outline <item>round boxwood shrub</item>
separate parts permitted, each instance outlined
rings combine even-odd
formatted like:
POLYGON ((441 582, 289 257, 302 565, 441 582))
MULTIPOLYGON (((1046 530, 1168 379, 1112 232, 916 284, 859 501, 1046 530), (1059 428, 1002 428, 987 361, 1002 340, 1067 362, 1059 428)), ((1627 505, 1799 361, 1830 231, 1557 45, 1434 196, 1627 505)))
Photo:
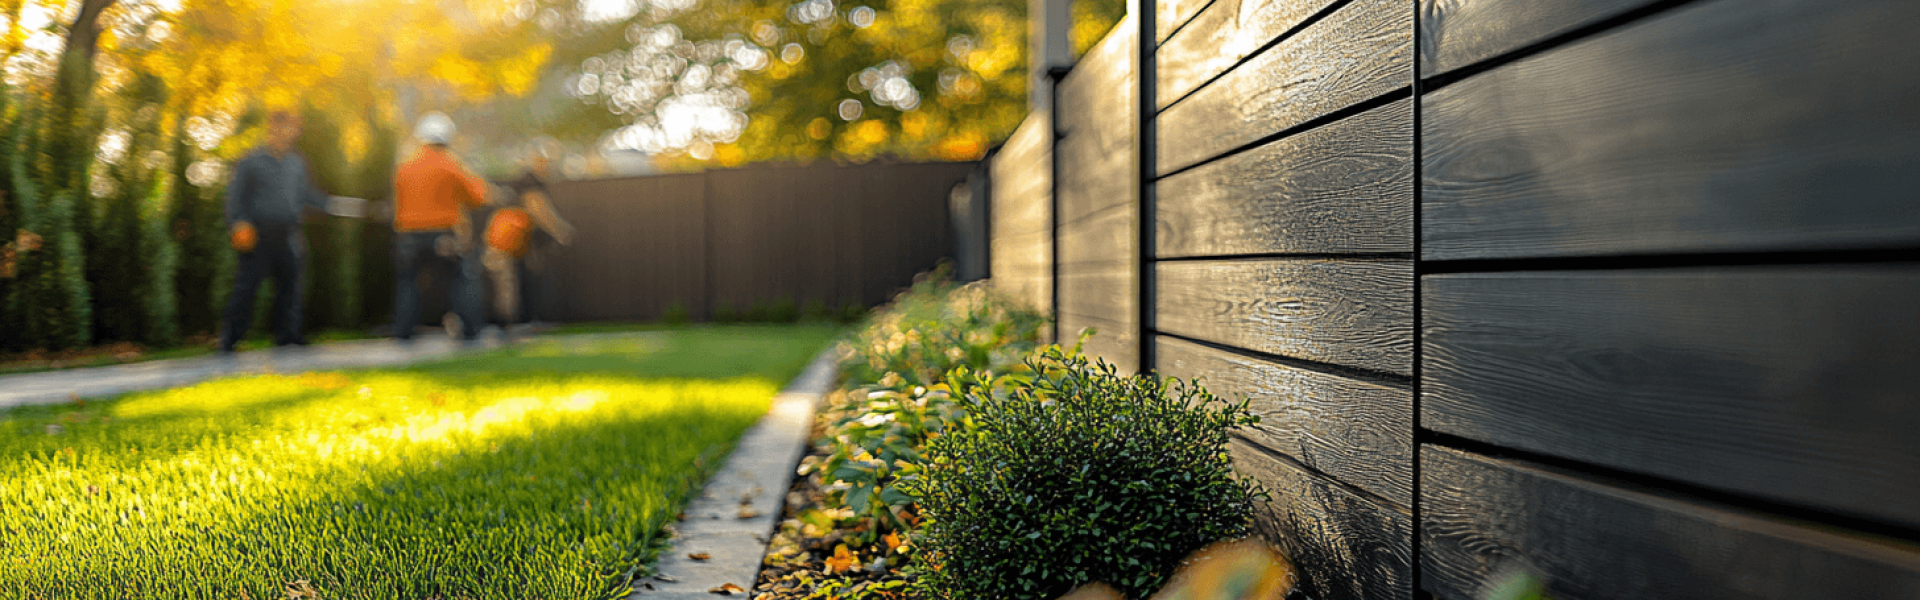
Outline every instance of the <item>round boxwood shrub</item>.
POLYGON ((1033 373, 997 378, 957 368, 947 382, 968 414, 966 422, 929 442, 928 463, 907 485, 926 519, 913 537, 923 569, 918 584, 922 597, 947 600, 991 598, 1048 600, 1089 582, 1105 582, 1131 598, 1144 599, 1165 584, 1182 559, 1211 542, 1248 536, 1253 501, 1266 493, 1255 483, 1234 478, 1227 449, 1229 429, 1257 423, 1246 402, 1221 402, 1197 384, 1170 378, 1118 375, 1114 367, 1052 348, 1027 361, 1033 373))

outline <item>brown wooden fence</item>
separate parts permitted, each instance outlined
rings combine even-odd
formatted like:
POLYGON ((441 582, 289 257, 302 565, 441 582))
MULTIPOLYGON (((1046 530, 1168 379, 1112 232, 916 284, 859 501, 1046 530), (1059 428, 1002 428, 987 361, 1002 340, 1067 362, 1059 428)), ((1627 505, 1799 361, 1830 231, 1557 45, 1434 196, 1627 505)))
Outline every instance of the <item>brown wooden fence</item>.
POLYGON ((578 230, 578 242, 561 253, 555 267, 558 310, 563 320, 655 320, 677 303, 695 319, 708 319, 716 309, 738 311, 779 303, 803 308, 815 302, 836 309, 848 304, 875 306, 953 253, 954 241, 949 210, 950 194, 975 170, 975 163, 913 163, 846 166, 763 167, 690 174, 557 182, 551 188, 557 207, 578 230))
POLYGON ((1550 598, 1914 598, 1920 593, 1920 403, 1908 380, 1920 357, 1920 272, 1905 252, 1920 249, 1920 206, 1908 175, 1920 161, 1920 47, 1905 41, 1920 23, 1920 4, 1904 1, 1734 0, 1167 0, 1130 17, 1056 83, 1051 114, 1034 114, 990 161, 995 285, 1056 313, 1063 334, 1098 327, 1090 351, 1120 365, 1204 379, 1216 393, 1248 395, 1266 421, 1233 442, 1237 466, 1276 491, 1257 523, 1302 566, 1306 593, 1316 600, 1437 598, 1476 600, 1511 572, 1543 576, 1550 598))

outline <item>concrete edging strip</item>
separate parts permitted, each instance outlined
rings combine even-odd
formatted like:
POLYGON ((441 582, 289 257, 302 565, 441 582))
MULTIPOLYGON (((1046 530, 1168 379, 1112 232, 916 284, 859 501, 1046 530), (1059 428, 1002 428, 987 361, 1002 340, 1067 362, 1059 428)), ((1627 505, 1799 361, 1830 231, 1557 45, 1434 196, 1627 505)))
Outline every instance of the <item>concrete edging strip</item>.
POLYGON ((635 581, 631 599, 688 600, 711 598, 718 594, 708 591, 730 583, 742 589, 737 595, 751 594, 769 541, 783 508, 784 497, 794 475, 794 466, 805 451, 815 410, 837 382, 836 344, 825 349, 774 400, 771 409, 760 421, 746 431, 720 471, 716 472, 684 511, 685 520, 678 524, 672 548, 659 558, 656 571, 668 578, 650 577, 635 581), (706 560, 691 559, 689 554, 706 554, 706 560))

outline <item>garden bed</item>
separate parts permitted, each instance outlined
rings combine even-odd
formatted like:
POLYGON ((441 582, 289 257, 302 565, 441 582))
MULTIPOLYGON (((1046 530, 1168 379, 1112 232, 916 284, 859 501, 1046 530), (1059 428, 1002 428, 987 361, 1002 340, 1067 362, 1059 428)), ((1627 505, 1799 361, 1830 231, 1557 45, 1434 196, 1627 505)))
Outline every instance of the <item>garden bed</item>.
POLYGON ((1044 345, 1048 324, 1043 316, 997 297, 983 285, 960 286, 929 278, 876 314, 842 345, 843 383, 817 417, 811 447, 799 464, 752 592, 754 600, 879 600, 977 598, 1052 600, 1074 591, 1080 599, 1278 599, 1293 589, 1293 571, 1286 559, 1250 535, 1252 506, 1268 493, 1256 483, 1234 475, 1225 449, 1229 430, 1257 423, 1244 400, 1215 398, 1193 382, 1123 374, 1070 348, 1044 345))
POLYGON ((236 378, 110 400, 16 409, 0 414, 0 524, 9 543, 0 548, 0 587, 34 597, 251 598, 602 598, 619 594, 662 547, 662 530, 743 431, 764 413, 772 396, 836 333, 831 327, 720 327, 544 340, 470 358, 403 369, 236 378))

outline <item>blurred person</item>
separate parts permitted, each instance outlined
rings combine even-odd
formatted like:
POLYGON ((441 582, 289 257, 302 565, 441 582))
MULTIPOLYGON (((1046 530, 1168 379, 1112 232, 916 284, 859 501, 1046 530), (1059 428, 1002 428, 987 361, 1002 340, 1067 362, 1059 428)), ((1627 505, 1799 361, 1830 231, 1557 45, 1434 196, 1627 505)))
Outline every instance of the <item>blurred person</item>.
POLYGON ((484 206, 490 200, 490 185, 475 175, 451 153, 449 147, 456 131, 454 122, 445 113, 433 112, 420 119, 413 134, 422 148, 401 166, 396 174, 393 257, 395 273, 394 334, 398 340, 410 341, 419 322, 420 303, 417 276, 424 267, 450 272, 449 290, 453 312, 445 321, 450 334, 467 343, 477 339, 482 320, 479 254, 473 246, 465 210, 484 206))
POLYGON ((484 251, 483 262, 493 283, 495 315, 504 331, 522 316, 522 300, 528 300, 525 313, 529 320, 554 319, 549 306, 552 300, 551 262, 560 245, 571 245, 575 229, 558 214, 552 202, 546 183, 552 173, 552 162, 558 152, 557 144, 541 141, 526 158, 526 168, 521 177, 505 185, 510 189, 508 206, 497 210, 490 216, 485 234, 487 247, 484 251))
POLYGON ((314 186, 303 157, 292 147, 302 133, 303 123, 299 113, 278 109, 269 114, 266 142, 235 164, 224 203, 230 231, 230 244, 239 253, 238 269, 224 315, 218 344, 221 354, 230 354, 251 327, 256 297, 263 279, 272 278, 275 290, 270 316, 275 346, 307 346, 301 322, 304 290, 304 263, 308 249, 300 225, 305 207, 350 215, 355 201, 364 206, 364 200, 331 196, 314 186))

